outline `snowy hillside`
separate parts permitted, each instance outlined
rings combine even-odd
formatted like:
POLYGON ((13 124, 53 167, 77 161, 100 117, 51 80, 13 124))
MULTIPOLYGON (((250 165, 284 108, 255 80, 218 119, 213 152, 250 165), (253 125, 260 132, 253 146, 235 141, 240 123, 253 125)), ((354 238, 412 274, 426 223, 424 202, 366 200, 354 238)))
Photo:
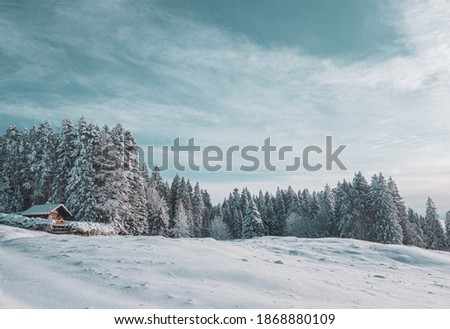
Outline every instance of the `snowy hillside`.
POLYGON ((210 239, 169 239, 158 237, 103 237, 59 236, 0 225, 0 267, 1 281, 0 307, 67 308, 418 308, 450 308, 450 253, 425 250, 410 246, 384 245, 355 240, 337 239, 302 239, 286 237, 268 237, 223 242, 210 239))

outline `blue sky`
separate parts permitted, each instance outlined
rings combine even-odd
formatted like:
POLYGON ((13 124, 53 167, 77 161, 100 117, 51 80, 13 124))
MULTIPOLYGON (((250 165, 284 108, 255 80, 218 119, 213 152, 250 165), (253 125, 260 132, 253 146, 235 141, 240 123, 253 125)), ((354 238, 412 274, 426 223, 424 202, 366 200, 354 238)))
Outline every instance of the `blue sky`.
MULTIPOLYGON (((236 0, 102 1, 24 1, 0 0, 0 128, 3 132, 12 123, 21 128, 43 120, 50 120, 57 125, 65 116, 76 120, 83 115, 99 124, 120 122, 133 132, 141 145, 170 145, 177 136, 185 141, 194 135, 199 146, 261 145, 268 136, 277 146, 292 145, 298 153, 309 144, 323 145, 327 135, 332 135, 336 144, 349 144, 341 156, 349 170, 311 173, 302 170, 292 173, 277 171, 198 173, 188 172, 184 175, 201 182, 219 202, 233 187, 249 186, 252 191, 282 187, 321 189, 325 184, 352 177, 355 171, 363 171, 367 178, 380 171, 393 176, 408 204, 422 213, 427 196, 433 197, 441 213, 450 209, 448 189, 450 182, 449 57, 449 28, 450 6, 448 1, 326 1, 322 0, 240 1, 236 0)), ((165 175, 171 179, 172 171, 165 175)))

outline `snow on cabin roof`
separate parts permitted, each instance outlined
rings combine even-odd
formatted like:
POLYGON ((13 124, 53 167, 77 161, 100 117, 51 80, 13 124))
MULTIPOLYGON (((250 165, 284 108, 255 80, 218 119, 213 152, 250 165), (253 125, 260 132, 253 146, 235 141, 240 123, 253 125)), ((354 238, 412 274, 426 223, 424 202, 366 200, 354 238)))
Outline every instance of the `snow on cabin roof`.
POLYGON ((61 207, 63 207, 71 217, 72 215, 68 209, 62 204, 45 204, 43 205, 37 205, 33 206, 22 213, 22 215, 29 216, 46 215, 55 210, 61 207))

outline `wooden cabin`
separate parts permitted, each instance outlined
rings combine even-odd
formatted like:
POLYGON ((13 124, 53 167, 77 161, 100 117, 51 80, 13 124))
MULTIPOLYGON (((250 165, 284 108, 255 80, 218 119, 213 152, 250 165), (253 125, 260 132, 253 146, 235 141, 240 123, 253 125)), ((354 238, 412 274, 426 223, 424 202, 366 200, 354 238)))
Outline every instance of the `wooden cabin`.
POLYGON ((22 211, 22 216, 33 218, 37 218, 50 219, 55 220, 56 225, 64 225, 65 221, 70 219, 73 217, 69 210, 62 204, 46 204, 42 205, 35 205, 23 212, 22 211))

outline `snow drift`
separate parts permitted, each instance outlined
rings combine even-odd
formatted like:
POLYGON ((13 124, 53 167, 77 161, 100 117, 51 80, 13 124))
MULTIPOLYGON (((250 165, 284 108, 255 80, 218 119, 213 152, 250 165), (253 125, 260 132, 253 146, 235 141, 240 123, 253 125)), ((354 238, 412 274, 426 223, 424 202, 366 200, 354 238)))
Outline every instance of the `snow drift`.
MULTIPOLYGON (((0 213, 0 224, 39 231, 51 232, 52 228, 55 223, 55 220, 36 218, 28 218, 20 215, 0 213)), ((114 235, 118 233, 112 224, 108 224, 88 222, 82 222, 66 221, 65 226, 70 234, 89 236, 94 235, 114 235)))
POLYGON ((160 237, 97 236, 89 237, 66 235, 59 236, 0 225, 0 251, 2 282, 0 307, 5 308, 450 308, 450 253, 425 250, 416 247, 378 244, 363 241, 342 239, 303 239, 287 237, 265 237, 246 240, 218 241, 211 239, 168 239, 160 237))

